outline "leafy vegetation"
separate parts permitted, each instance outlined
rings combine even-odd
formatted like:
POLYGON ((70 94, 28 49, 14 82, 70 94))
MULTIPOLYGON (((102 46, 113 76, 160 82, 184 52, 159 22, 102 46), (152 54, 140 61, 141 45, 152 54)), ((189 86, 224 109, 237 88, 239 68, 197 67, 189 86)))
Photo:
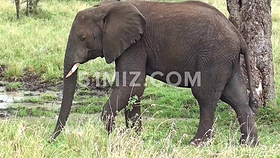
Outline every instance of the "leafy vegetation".
POLYGON ((13 91, 18 90, 22 88, 22 86, 21 82, 10 82, 12 83, 8 83, 6 86, 6 91, 13 91))
POLYGON ((34 103, 39 103, 41 104, 57 100, 57 97, 53 94, 44 94, 40 96, 31 97, 21 100, 21 102, 34 103))
MULTIPOLYGON (((156 88, 150 84, 149 77, 142 103, 143 130, 139 136, 129 130, 125 130, 123 112, 117 117, 116 128, 112 134, 108 136, 100 119, 100 113, 103 105, 108 98, 107 92, 99 92, 82 87, 76 93, 74 106, 67 125, 57 141, 51 144, 47 141, 55 126, 57 114, 60 106, 58 102, 60 98, 53 94, 47 94, 26 98, 9 109, 12 115, 9 119, 0 119, 0 157, 219 157, 279 157, 280 143, 280 122, 279 107, 269 106, 261 109, 256 119, 258 126, 261 144, 255 148, 239 146, 238 141, 240 137, 239 127, 236 120, 234 111, 225 104, 220 102, 216 114, 215 135, 210 146, 196 148, 188 144, 197 130, 199 114, 199 109, 196 101, 189 90, 165 85, 156 88), (24 105, 31 102, 33 105, 24 105)), ((10 0, 3 0, 0 6, 0 36, 5 38, 0 38, 0 64, 4 71, 0 73, 3 80, 18 81, 28 73, 33 73, 39 75, 42 81, 49 81, 53 82, 60 81, 63 73, 63 58, 70 28, 76 13, 80 10, 92 6, 97 3, 89 0, 56 0, 40 1, 38 14, 28 17, 22 16, 21 20, 16 19, 14 7, 10 0)), ((280 2, 274 0, 272 4, 273 36, 273 45, 275 69, 276 93, 280 94, 280 82, 279 78, 280 60, 279 52, 280 48, 280 2)), ((80 66, 79 77, 79 83, 85 83, 84 78, 89 77, 96 72, 107 72, 112 75, 114 71, 114 65, 105 63, 104 59, 97 59, 80 66)), ((227 15, 225 0, 203 0, 215 6, 227 15)), ((7 89, 19 90, 21 86, 20 82, 8 83, 7 89)), ((280 98, 278 97, 277 102, 280 106, 280 98)), ((136 99, 132 99, 130 103, 134 103, 136 99)))
POLYGON ((47 116, 45 117, 50 117, 54 116, 54 112, 49 110, 45 108, 28 108, 23 106, 19 106, 19 104, 16 108, 14 107, 9 108, 10 113, 15 116, 18 117, 25 117, 29 116, 38 117, 42 117, 47 116))

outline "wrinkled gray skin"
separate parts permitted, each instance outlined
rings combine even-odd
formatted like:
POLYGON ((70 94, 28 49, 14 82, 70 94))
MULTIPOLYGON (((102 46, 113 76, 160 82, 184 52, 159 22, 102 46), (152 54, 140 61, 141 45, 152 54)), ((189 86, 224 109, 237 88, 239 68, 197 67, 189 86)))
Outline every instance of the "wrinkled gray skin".
MULTIPOLYGON (((184 72, 190 72, 193 76, 196 71, 201 72, 201 86, 193 86, 181 84, 178 86, 190 88, 200 107, 200 120, 198 130, 195 136, 190 143, 194 145, 203 145, 211 136, 215 110, 220 99, 230 105, 235 111, 237 115, 242 135, 240 141, 244 144, 250 144, 257 145, 258 139, 256 124, 253 118, 253 112, 256 112, 257 103, 252 94, 252 84, 246 44, 237 30, 227 19, 223 14, 213 7, 207 4, 199 2, 166 3, 160 2, 111 2, 80 11, 76 16, 72 26, 68 41, 64 63, 64 76, 66 75, 75 63, 84 63, 92 59, 99 57, 105 57, 107 63, 115 62, 116 71, 118 71, 121 77, 123 72, 136 71, 141 72, 140 77, 135 81, 142 86, 135 87, 129 86, 123 86, 121 81, 119 86, 115 86, 111 95, 104 107, 102 118, 105 122, 108 132, 111 132, 114 125, 114 119, 116 112, 125 108, 130 97, 137 95, 140 99, 143 94, 146 75, 150 75, 156 71, 164 72, 164 76, 156 75, 156 79, 166 82, 165 78, 168 72, 175 71, 184 76, 184 72), (250 93, 249 98, 246 91, 245 82, 240 71, 240 54, 244 54, 248 72, 250 93)), ((54 140, 57 137, 66 123, 72 104, 77 78, 77 71, 68 78, 64 78, 63 97, 61 108, 55 131, 50 139, 54 140)), ((126 125, 130 126, 128 122, 132 121, 132 127, 136 122, 139 130, 141 126, 140 105, 138 104, 133 107, 132 111, 125 111, 126 125)), ((126 83, 130 83, 135 75, 131 75, 127 74, 126 83)), ((176 84, 177 78, 171 78, 171 82, 176 84)))

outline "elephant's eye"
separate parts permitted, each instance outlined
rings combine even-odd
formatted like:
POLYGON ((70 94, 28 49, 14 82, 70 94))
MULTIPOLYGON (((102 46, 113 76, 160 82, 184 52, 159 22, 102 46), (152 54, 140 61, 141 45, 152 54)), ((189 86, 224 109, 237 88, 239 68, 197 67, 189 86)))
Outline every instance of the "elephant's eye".
POLYGON ((87 36, 83 35, 81 37, 80 35, 80 40, 83 41, 85 41, 87 38, 87 36))

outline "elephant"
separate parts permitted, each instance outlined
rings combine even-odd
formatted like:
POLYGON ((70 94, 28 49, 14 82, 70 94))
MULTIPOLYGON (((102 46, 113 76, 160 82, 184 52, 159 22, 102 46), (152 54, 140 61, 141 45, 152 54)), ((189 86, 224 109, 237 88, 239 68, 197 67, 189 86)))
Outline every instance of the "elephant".
POLYGON ((250 145, 257 145, 259 141, 254 117, 257 112, 258 102, 254 97, 252 88, 253 84, 247 46, 244 39, 232 23, 219 11, 214 7, 203 2, 191 1, 171 3, 165 2, 150 2, 144 1, 126 2, 119 1, 100 4, 78 12, 73 22, 69 36, 64 60, 63 97, 56 127, 51 137, 52 141, 58 136, 65 125, 69 115, 76 87, 78 66, 98 57, 105 58, 107 64, 115 62, 115 71, 121 76, 126 72, 139 72, 138 78, 129 73, 126 74, 126 78, 120 77, 120 84, 114 86, 111 94, 103 109, 102 118, 109 133, 113 130, 115 117, 118 111, 125 110, 126 127, 130 128, 137 125, 137 129, 141 130, 141 118, 140 101, 143 94, 147 75, 166 83, 179 81, 178 77, 174 75, 167 81, 167 76, 171 71, 183 76, 187 72, 194 76, 198 71, 200 75, 200 85, 182 82, 187 78, 185 76, 176 86, 191 89, 192 94, 199 104, 200 114, 199 124, 197 132, 190 143, 194 145, 202 145, 209 141, 213 133, 214 116, 218 101, 221 100, 230 105, 236 113, 240 126, 241 136, 240 143, 250 145), (249 94, 248 94, 245 81, 240 66, 240 55, 244 55, 244 57, 248 79, 249 94), (130 96, 137 96, 137 100, 130 110, 126 110, 130 96), (134 85, 127 84, 134 80, 134 85), (161 72, 157 75, 153 75, 154 72, 161 72))

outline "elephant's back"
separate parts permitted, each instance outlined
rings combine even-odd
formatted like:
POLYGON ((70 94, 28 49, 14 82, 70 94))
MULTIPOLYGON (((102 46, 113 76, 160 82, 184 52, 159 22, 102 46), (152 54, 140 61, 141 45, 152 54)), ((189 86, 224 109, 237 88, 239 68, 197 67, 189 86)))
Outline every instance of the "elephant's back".
POLYGON ((203 2, 193 1, 181 2, 177 3, 157 2, 147 2, 134 2, 135 7, 136 6, 146 19, 147 22, 146 27, 147 32, 155 34, 159 36, 161 33, 165 32, 165 35, 168 35, 168 38, 178 38, 175 36, 186 37, 193 37, 195 33, 195 35, 199 37, 204 36, 218 36, 230 38, 235 39, 239 36, 239 32, 227 18, 218 10, 214 7, 210 5, 203 2), (191 34, 187 33, 191 31, 191 34))
POLYGON ((193 1, 189 1, 185 2, 176 3, 156 2, 135 2, 136 7, 137 7, 146 19, 146 29, 144 33, 151 40, 158 39, 156 45, 164 45, 166 50, 170 44, 171 49, 178 48, 182 45, 188 44, 189 45, 196 45, 196 43, 206 43, 211 42, 215 44, 220 43, 224 43, 231 42, 233 46, 235 44, 240 46, 240 39, 241 37, 239 32, 229 20, 219 11, 214 7, 205 3, 201 2, 193 1))
POLYGON ((217 56, 223 56, 223 60, 236 60, 240 49, 240 36, 237 29, 232 24, 222 13, 213 7, 205 3, 199 2, 186 2, 176 3, 154 2, 135 2, 135 5, 147 20, 146 29, 143 35, 144 40, 151 50, 148 51, 149 55, 149 59, 156 59, 156 61, 150 60, 150 65, 156 70, 164 69, 165 66, 152 65, 154 62, 169 61, 167 62, 163 62, 162 65, 169 63, 167 67, 171 70, 180 69, 182 70, 186 68, 190 69, 194 69, 198 63, 205 63, 202 65, 211 65, 218 62, 217 56), (182 68, 181 65, 185 65, 182 68))
POLYGON ((235 29, 231 22, 216 8, 206 3, 197 1, 190 1, 174 3, 162 2, 151 2, 142 1, 138 2, 132 2, 139 10, 147 20, 147 26, 150 27, 150 26, 157 27, 157 29, 161 29, 161 28, 165 29, 174 27, 172 31, 177 31, 176 27, 184 27, 180 30, 191 28, 198 29, 198 31, 200 27, 206 27, 206 25, 213 27, 213 26, 220 29, 223 27, 230 27, 227 31, 235 29))
POLYGON ((143 15, 149 19, 150 18, 161 18, 166 17, 164 18, 176 17, 180 18, 185 17, 198 17, 202 15, 203 16, 212 16, 212 15, 216 16, 220 16, 226 18, 221 12, 214 7, 206 3, 197 1, 191 1, 172 3, 174 2, 154 2, 141 1, 137 2, 132 2, 139 10, 143 15), (162 16, 157 16, 159 14, 162 16))

